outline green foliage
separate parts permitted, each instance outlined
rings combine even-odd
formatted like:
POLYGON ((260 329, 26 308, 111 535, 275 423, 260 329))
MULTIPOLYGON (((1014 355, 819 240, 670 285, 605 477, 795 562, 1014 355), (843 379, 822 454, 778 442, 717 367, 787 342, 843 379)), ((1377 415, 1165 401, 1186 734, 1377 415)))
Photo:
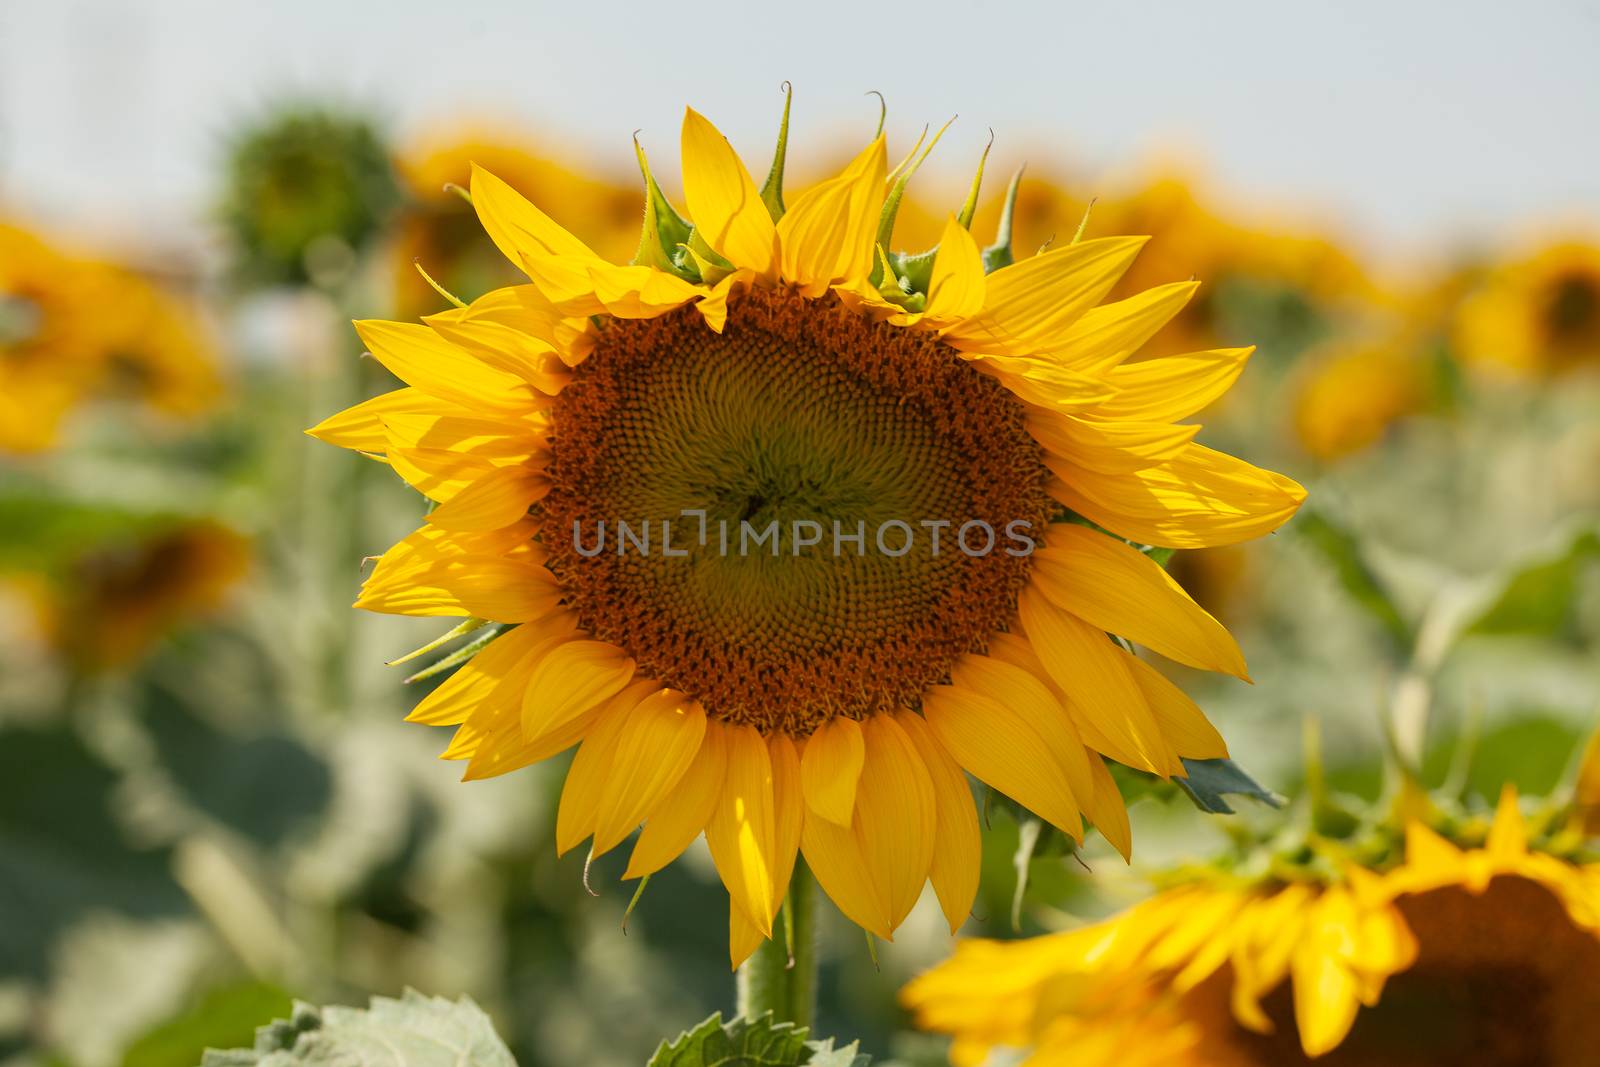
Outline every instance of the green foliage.
POLYGON ((18 729, 0 732, 0 917, 0 977, 45 978, 55 940, 76 920, 94 911, 109 910, 140 917, 171 916, 188 912, 188 900, 171 876, 167 850, 133 846, 112 816, 118 782, 115 771, 94 756, 73 732, 62 728, 46 730, 18 729))
POLYGON ((1495 579, 1492 596, 1465 628, 1465 634, 1508 636, 1569 636, 1572 629, 1583 571, 1600 557, 1600 535, 1593 530, 1581 530, 1556 552, 1520 562, 1495 579))
POLYGON ((1354 532, 1337 522, 1321 511, 1304 507, 1290 528, 1300 537, 1318 551, 1331 567, 1335 577, 1345 591, 1380 627, 1396 653, 1402 656, 1414 640, 1412 627, 1403 616, 1391 593, 1372 567, 1361 542, 1354 532))
POLYGON ((259 1020, 290 1014, 293 1007, 290 997, 280 989, 263 983, 249 982, 213 990, 191 1009, 150 1031, 128 1048, 121 1067, 194 1067, 208 1048, 227 1047, 251 1041, 259 1020))
POLYGON ((496 1034, 488 1016, 467 996, 453 1002, 407 990, 400 999, 374 997, 366 1010, 337 1006, 321 1008, 297 1002, 289 1019, 280 1019, 258 1029, 252 1049, 206 1050, 201 1067, 406 1067, 515 1067, 515 1060, 496 1034))
POLYGON ((871 1059, 858 1051, 857 1043, 835 1049, 832 1038, 825 1041, 806 1041, 808 1030, 786 1022, 776 1022, 770 1014, 757 1019, 736 1018, 725 1023, 718 1012, 669 1043, 664 1040, 646 1067, 821 1067, 867 1067, 871 1059))
POLYGON ((1183 760, 1188 777, 1172 779, 1201 811, 1216 814, 1232 814, 1233 810, 1223 798, 1225 794, 1246 796, 1273 807, 1282 807, 1283 799, 1257 782, 1232 759, 1183 760))

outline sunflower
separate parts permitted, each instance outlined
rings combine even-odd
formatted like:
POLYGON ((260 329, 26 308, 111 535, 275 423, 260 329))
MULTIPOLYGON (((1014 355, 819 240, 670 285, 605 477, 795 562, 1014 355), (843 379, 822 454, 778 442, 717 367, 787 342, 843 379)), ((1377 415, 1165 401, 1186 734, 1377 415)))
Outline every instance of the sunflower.
POLYGON ((1480 365, 1497 366, 1526 375, 1550 375, 1600 366, 1600 247, 1570 240, 1545 247, 1524 258, 1490 269, 1466 296, 1455 317, 1454 342, 1463 360, 1480 365))
POLYGON ((1126 854, 1127 817, 1105 759, 1163 776, 1185 775, 1184 760, 1225 756, 1224 741, 1185 694, 1108 632, 1198 668, 1245 676, 1237 644, 1136 545, 1197 546, 1235 542, 1279 527, 1304 498, 1296 483, 1194 443, 1197 426, 1176 423, 1230 387, 1250 350, 1219 350, 1124 366, 1123 361, 1187 302, 1196 285, 1182 281, 1101 306, 1144 239, 1087 240, 1014 263, 1005 238, 984 250, 968 231, 969 209, 949 218, 936 252, 890 253, 895 207, 920 156, 889 172, 881 132, 837 175, 787 200, 782 189, 784 138, 767 181, 759 187, 722 134, 691 108, 681 126, 686 218, 665 198, 644 157, 645 223, 634 263, 612 265, 485 169, 473 168, 470 197, 489 238, 532 280, 410 324, 357 322, 369 351, 407 384, 316 426, 314 436, 379 456, 437 504, 425 525, 381 556, 356 606, 382 612, 489 620, 508 625, 413 710, 411 721, 458 727, 444 757, 467 761, 467 779, 502 774, 577 746, 557 813, 557 849, 608 853, 643 823, 624 876, 633 880, 662 868, 703 832, 730 899, 731 954, 736 965, 770 934, 799 853, 847 917, 888 939, 930 880, 952 930, 965 920, 977 885, 979 839, 967 771, 1082 840, 1085 817, 1126 854))
POLYGON ((1298 867, 1302 877, 1245 878, 1220 872, 1192 878, 1099 925, 1022 942, 965 942, 954 958, 908 985, 903 997, 925 1027, 956 1033, 955 1060, 978 1063, 991 1046, 1038 1047, 1030 1063, 1072 1062, 1086 1067, 1121 1062, 1111 1054, 1081 1055, 1062 1040, 1129 1030, 1159 1036, 1181 1050, 1164 1062, 1180 1067, 1284 1067, 1304 1063, 1374 1067, 1419 1067, 1468 1062, 1484 1067, 1589 1064, 1600 1039, 1593 992, 1600 981, 1600 863, 1584 863, 1553 834, 1534 847, 1514 789, 1507 786, 1486 834, 1469 825, 1458 832, 1476 842, 1464 848, 1417 819, 1408 824, 1395 861, 1343 866, 1313 862, 1298 867))
POLYGON ((561 205, 583 224, 579 236, 603 258, 627 257, 637 244, 640 214, 637 192, 631 185, 593 178, 562 163, 530 135, 489 129, 462 135, 429 139, 399 157, 397 167, 407 199, 398 219, 393 261, 398 313, 408 317, 437 307, 437 295, 415 270, 419 264, 447 288, 477 291, 514 283, 521 274, 518 266, 508 263, 475 219, 471 207, 454 191, 468 183, 474 161, 538 202, 561 205))
POLYGON ((1417 345, 1403 339, 1373 344, 1343 344, 1315 357, 1298 386, 1294 402, 1294 430, 1303 450, 1320 461, 1333 461, 1377 444, 1398 420, 1422 412, 1429 402, 1430 384, 1428 367, 1417 345))
POLYGON ((249 541, 232 529, 207 518, 167 524, 129 536, 110 539, 75 553, 58 565, 14 576, 13 581, 31 604, 44 639, 77 671, 91 673, 125 667, 138 661, 158 640, 182 624, 217 609, 248 568, 251 555, 249 541))
POLYGON ((62 252, 22 229, 0 224, 0 450, 18 453, 38 452, 55 445, 63 420, 80 402, 103 397, 131 400, 167 414, 192 415, 208 410, 221 396, 220 374, 210 345, 194 314, 178 299, 127 268, 62 252))

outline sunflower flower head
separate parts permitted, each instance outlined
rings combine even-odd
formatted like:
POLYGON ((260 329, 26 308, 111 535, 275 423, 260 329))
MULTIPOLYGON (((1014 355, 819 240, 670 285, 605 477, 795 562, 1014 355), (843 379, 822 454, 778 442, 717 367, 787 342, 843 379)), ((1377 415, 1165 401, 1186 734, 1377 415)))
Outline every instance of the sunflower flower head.
POLYGON ((1590 1063, 1600 1034, 1592 998, 1600 973, 1600 860, 1581 805, 1546 804, 1529 818, 1509 785, 1492 814, 1466 813, 1425 802, 1407 819, 1345 825, 1338 836, 1281 834, 1205 868, 1170 873, 1165 889, 1133 908, 1092 926, 1019 942, 964 941, 953 958, 912 982, 902 994, 922 1027, 954 1034, 953 1059, 977 1064, 996 1046, 1033 1049, 1027 1064, 1072 1063, 1087 1067, 1124 1062, 1109 1037, 1134 1032, 1172 1051, 1162 1062, 1177 1067, 1288 1067, 1299 1064, 1417 1067, 1466 1062, 1494 1067, 1536 1063, 1564 1067, 1590 1063))
POLYGON ((1489 268, 1462 301, 1455 318, 1454 343, 1462 358, 1470 364, 1494 367, 1530 377, 1552 376, 1600 367, 1600 246, 1579 241, 1565 241, 1542 247, 1521 258, 1489 268))
POLYGON ((703 833, 730 898, 731 955, 736 964, 770 935, 799 853, 843 913, 876 936, 890 938, 930 880, 952 930, 965 920, 977 886, 979 830, 968 772, 1081 840, 1087 820, 1126 853, 1127 817, 1106 760, 1165 777, 1187 774, 1184 760, 1225 757, 1225 743, 1186 695, 1110 633, 1188 665, 1244 677, 1245 665, 1232 639, 1141 547, 1232 544, 1280 526, 1304 496, 1295 482, 1198 445, 1184 419, 1230 387, 1250 350, 1224 349, 1135 364, 1124 361, 1189 299, 1196 284, 1176 281, 1107 305, 1103 300, 1144 244, 1134 236, 1082 241, 1014 262, 1007 236, 984 248, 969 231, 970 205, 948 215, 936 249, 911 254, 892 249, 895 210, 924 151, 891 170, 880 132, 836 175, 794 196, 783 188, 785 138, 760 185, 712 123, 689 109, 681 133, 684 209, 667 198, 640 148, 645 195, 642 232, 632 263, 612 264, 486 169, 473 168, 470 199, 489 238, 530 280, 410 323, 358 322, 371 353, 408 384, 319 424, 313 435, 381 457, 436 504, 425 525, 382 556, 356 604, 369 610, 479 620, 471 658, 412 712, 412 721, 457 727, 445 758, 466 760, 468 779, 500 774, 578 746, 557 812, 557 848, 603 854, 639 832, 624 877, 651 875, 703 833))

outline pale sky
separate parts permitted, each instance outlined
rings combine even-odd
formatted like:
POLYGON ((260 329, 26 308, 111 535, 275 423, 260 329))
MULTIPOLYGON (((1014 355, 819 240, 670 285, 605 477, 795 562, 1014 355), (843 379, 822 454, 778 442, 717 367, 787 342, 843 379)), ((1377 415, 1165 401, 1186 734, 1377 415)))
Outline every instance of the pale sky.
POLYGON ((796 147, 838 145, 842 132, 869 135, 877 107, 863 93, 879 89, 889 98, 891 131, 903 147, 924 123, 961 115, 927 174, 955 199, 991 125, 999 174, 1023 158, 1072 160, 1107 181, 1161 154, 1197 161, 1227 198, 1248 208, 1288 208, 1344 226, 1377 253, 1600 216, 1600 2, 1238 2, 950 3, 600 3, 284 0, 0 0, 0 203, 77 231, 186 231, 210 195, 220 141, 232 122, 287 94, 318 94, 374 106, 401 133, 460 115, 504 115, 624 174, 632 167, 628 135, 638 127, 663 170, 673 158, 682 105, 691 102, 720 125, 758 168, 765 166, 784 78, 796 83, 796 147))

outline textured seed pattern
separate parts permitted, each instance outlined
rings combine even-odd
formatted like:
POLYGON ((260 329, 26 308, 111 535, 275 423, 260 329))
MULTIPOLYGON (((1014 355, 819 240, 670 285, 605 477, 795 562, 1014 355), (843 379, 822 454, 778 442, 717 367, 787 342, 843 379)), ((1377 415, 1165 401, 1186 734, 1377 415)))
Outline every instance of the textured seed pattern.
MULTIPOLYGON (((1016 399, 931 336, 869 321, 832 303, 804 300, 785 290, 754 290, 734 295, 724 334, 713 334, 691 308, 650 320, 611 320, 554 408, 549 495, 539 504, 550 565, 586 630, 625 649, 648 675, 697 697, 717 719, 804 736, 832 715, 862 716, 915 703, 925 686, 944 680, 957 656, 984 648, 988 634, 1007 626, 1027 577, 1028 559, 1007 553, 1006 524, 1021 519, 1039 537, 1054 507, 1043 488, 1049 476, 1016 399), (996 530, 995 549, 979 557, 958 551, 957 530, 974 519, 996 530), (890 519, 912 527, 912 550, 899 557, 878 550, 874 535, 890 519), (821 542, 794 554, 792 522, 820 523, 821 542), (742 523, 759 534, 778 522, 779 547, 741 539, 742 523), (672 523, 673 557, 662 553, 662 520, 672 523), (627 521, 634 538, 618 553, 617 521, 627 521), (926 522, 946 521, 935 556, 926 522), (865 545, 832 537, 835 521, 846 536, 865 529, 865 545), (681 517, 684 508, 706 511, 704 545, 699 519, 681 517), (584 549, 605 548, 590 558, 574 548, 574 522, 584 549), (645 522, 651 538, 647 554, 636 547, 645 522)), ((891 552, 902 549, 907 532, 891 526, 882 535, 891 552)), ((977 549, 987 540, 976 527, 967 543, 977 549)))

